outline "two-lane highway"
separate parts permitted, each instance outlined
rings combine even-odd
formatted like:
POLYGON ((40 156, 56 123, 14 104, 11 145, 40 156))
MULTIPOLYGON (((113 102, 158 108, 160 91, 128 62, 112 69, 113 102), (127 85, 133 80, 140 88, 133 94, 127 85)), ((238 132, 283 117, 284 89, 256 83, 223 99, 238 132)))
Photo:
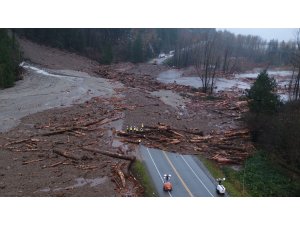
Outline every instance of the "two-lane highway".
POLYGON ((146 147, 141 144, 140 150, 142 157, 145 163, 159 195, 159 196, 182 197, 209 197, 218 196, 216 192, 216 183, 209 176, 206 171, 205 171, 199 166, 200 162, 191 155, 181 155, 176 153, 172 153, 146 147), (171 182, 173 186, 173 190, 171 192, 167 192, 163 191, 163 174, 171 174, 171 182))

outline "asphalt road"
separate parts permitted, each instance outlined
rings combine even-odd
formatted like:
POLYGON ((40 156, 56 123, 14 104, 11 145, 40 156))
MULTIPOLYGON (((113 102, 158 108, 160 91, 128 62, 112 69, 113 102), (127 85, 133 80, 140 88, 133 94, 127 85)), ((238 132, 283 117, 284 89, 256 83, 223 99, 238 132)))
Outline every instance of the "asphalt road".
POLYGON ((193 156, 189 155, 181 155, 176 153, 172 153, 146 147, 141 145, 140 150, 142 157, 146 165, 157 191, 159 196, 168 197, 208 197, 219 196, 216 192, 216 184, 213 179, 203 167, 203 166, 199 160, 193 156), (170 180, 173 186, 173 190, 171 192, 167 192, 163 191, 163 174, 171 174, 171 178, 170 180))

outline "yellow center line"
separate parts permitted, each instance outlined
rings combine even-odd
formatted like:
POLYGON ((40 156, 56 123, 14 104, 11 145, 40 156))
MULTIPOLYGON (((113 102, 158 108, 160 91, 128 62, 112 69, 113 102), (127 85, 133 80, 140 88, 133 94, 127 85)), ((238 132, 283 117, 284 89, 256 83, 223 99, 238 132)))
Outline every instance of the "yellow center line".
POLYGON ((163 152, 168 162, 171 166, 174 171, 183 185, 186 190, 191 197, 194 197, 190 190, 189 189, 186 184, 181 177, 175 167, 172 163, 169 158, 165 152, 164 150, 163 152))

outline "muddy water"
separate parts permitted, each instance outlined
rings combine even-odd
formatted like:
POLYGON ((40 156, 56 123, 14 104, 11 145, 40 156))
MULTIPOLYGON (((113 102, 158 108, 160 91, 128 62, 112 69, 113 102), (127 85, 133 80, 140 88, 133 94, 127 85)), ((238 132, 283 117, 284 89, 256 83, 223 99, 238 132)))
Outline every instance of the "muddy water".
MULTIPOLYGON (((241 90, 249 89, 254 80, 258 75, 260 71, 259 69, 256 69, 255 72, 243 73, 235 75, 235 77, 231 79, 217 78, 215 86, 215 90, 218 91, 229 90, 233 88, 243 89, 241 90), (245 81, 245 79, 250 79, 253 81, 245 81)), ((160 73, 157 80, 163 83, 175 83, 183 85, 190 86, 197 88, 202 87, 202 82, 200 78, 196 76, 187 77, 183 77, 181 71, 174 69, 160 73)), ((287 87, 290 79, 292 75, 292 71, 285 70, 285 71, 271 70, 267 72, 270 76, 275 78, 281 88, 287 87)), ((287 98, 287 93, 280 93, 281 99, 286 100, 287 98)))
POLYGON ((0 132, 8 131, 10 129, 18 125, 21 117, 52 108, 69 106, 73 104, 82 103, 96 96, 110 97, 116 94, 114 88, 122 87, 121 83, 113 83, 105 79, 93 77, 86 73, 72 70, 51 70, 25 63, 20 64, 25 70, 26 72, 23 80, 17 82, 15 86, 11 88, 0 90, 0 132))
MULTIPOLYGON (((285 70, 283 71, 270 70, 269 72, 268 70, 268 75, 271 77, 277 78, 275 77, 283 76, 289 78, 291 75, 292 77, 292 71, 285 70)), ((244 73, 236 75, 236 78, 257 78, 257 77, 259 73, 259 71, 256 72, 244 73)))
MULTIPOLYGON (((157 80, 163 83, 175 83, 183 85, 190 86, 197 88, 202 87, 202 82, 200 78, 196 76, 186 77, 187 76, 183 77, 182 72, 172 69, 174 70, 169 70, 162 73, 158 76, 157 80)), ((243 89, 249 88, 251 86, 250 85, 244 82, 237 79, 230 79, 218 78, 216 81, 216 90, 219 91, 229 89, 235 87, 243 89)))

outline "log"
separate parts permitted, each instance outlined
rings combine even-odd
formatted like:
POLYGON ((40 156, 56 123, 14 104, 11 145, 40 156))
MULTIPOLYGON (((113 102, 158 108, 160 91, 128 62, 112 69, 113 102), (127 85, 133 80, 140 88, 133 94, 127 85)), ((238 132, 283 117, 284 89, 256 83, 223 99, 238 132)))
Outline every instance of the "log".
POLYGON ((190 134, 204 136, 203 131, 196 131, 184 130, 180 130, 182 131, 190 134))
POLYGON ((68 154, 67 151, 62 151, 55 149, 52 151, 57 154, 66 158, 72 159, 75 160, 80 160, 83 158, 81 157, 80 157, 73 155, 68 154))
POLYGON ((106 117, 103 117, 99 119, 94 121, 88 122, 82 125, 82 126, 87 127, 93 125, 102 121, 106 119, 106 117))
POLYGON ((144 136, 144 134, 129 132, 120 131, 116 131, 116 132, 119 136, 130 137, 143 138, 144 136))
POLYGON ((150 126, 145 126, 146 129, 150 129, 151 130, 147 130, 143 131, 145 132, 149 131, 148 132, 160 130, 158 131, 168 131, 182 137, 186 137, 182 134, 178 133, 178 131, 181 132, 197 135, 203 136, 203 131, 197 131, 185 130, 172 128, 168 125, 160 125, 156 127, 150 126))
POLYGON ((114 117, 116 118, 109 119, 105 121, 104 120, 98 125, 103 125, 107 123, 115 121, 120 119, 123 117, 114 117))
POLYGON ((185 138, 185 136, 173 130, 170 130, 168 131, 178 136, 185 138))
POLYGON ((118 164, 115 168, 115 170, 120 178, 122 183, 122 187, 125 188, 126 184, 125 176, 121 169, 121 164, 118 164))
POLYGON ((92 152, 108 156, 115 158, 117 158, 131 161, 135 161, 136 159, 136 157, 134 156, 130 156, 117 153, 109 152, 110 151, 98 150, 93 148, 87 147, 83 146, 85 147, 82 147, 83 150, 92 152))
POLYGON ((86 126, 89 126, 93 124, 99 123, 100 126, 110 122, 112 122, 116 120, 121 119, 121 117, 115 117, 117 118, 108 119, 106 118, 98 120, 84 124, 81 126, 76 126, 72 127, 64 128, 63 129, 54 131, 41 134, 41 136, 49 136, 53 135, 60 134, 71 131, 82 130, 87 130, 86 126))
POLYGON ((231 146, 233 145, 228 146, 228 145, 215 144, 214 146, 221 149, 227 150, 231 150, 244 151, 245 149, 245 147, 231 146))
POLYGON ((37 139, 26 138, 26 139, 19 140, 11 142, 8 143, 3 146, 4 147, 9 146, 7 145, 19 144, 24 142, 31 141, 35 142, 39 140, 37 139))
POLYGON ((181 142, 180 140, 176 139, 171 139, 169 142, 169 144, 177 144, 181 142))
POLYGON ((229 131, 225 132, 224 136, 227 137, 240 136, 244 136, 249 134, 249 130, 245 129, 246 130, 233 131, 229 131))
POLYGON ((120 170, 117 171, 117 172, 121 180, 123 188, 125 188, 126 185, 124 173, 120 170))
POLYGON ((218 154, 216 155, 215 156, 210 159, 212 159, 218 162, 219 163, 233 163, 233 160, 220 156, 218 154))
POLYGON ((67 128, 60 130, 49 132, 40 134, 42 135, 40 136, 48 136, 60 134, 70 131, 78 129, 78 127, 70 127, 72 128, 67 128))
POLYGON ((35 159, 37 160, 32 160, 23 162, 22 164, 24 165, 36 162, 41 161, 46 159, 35 159))
POLYGON ((121 188, 121 186, 117 180, 116 181, 116 177, 115 179, 113 176, 112 181, 115 182, 118 188, 121 188))
POLYGON ((188 141, 192 142, 190 143, 195 143, 204 142, 209 140, 213 138, 213 136, 209 135, 205 136, 201 137, 203 136, 194 137, 188 141))

